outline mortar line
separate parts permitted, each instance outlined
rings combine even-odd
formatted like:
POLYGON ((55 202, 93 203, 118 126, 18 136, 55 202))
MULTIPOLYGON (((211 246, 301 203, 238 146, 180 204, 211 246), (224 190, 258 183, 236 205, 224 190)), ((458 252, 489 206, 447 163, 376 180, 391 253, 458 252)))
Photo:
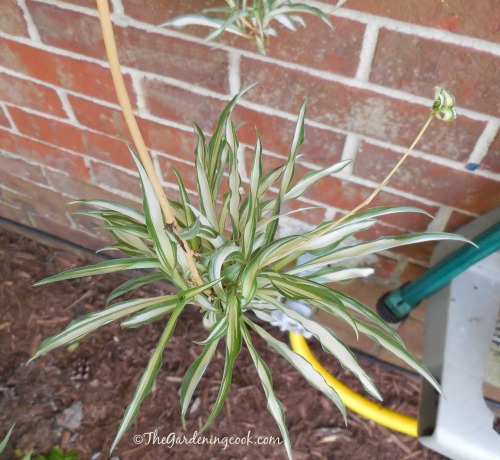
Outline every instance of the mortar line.
POLYGON ((228 69, 229 89, 231 97, 233 97, 240 92, 241 88, 241 77, 240 70, 241 54, 235 50, 230 49, 228 52, 228 69))
MULTIPOLYGON (((20 134, 20 132, 13 119, 7 106, 4 101, 0 101, 0 106, 8 121, 11 126, 9 128, 5 127, 5 128, 12 132, 16 134, 20 134)), ((0 127, 3 128, 4 128, 4 127, 0 127)))
POLYGON ((479 137, 473 150, 469 158, 468 163, 477 164, 478 166, 487 154, 489 150, 490 145, 494 140, 496 136, 500 126, 500 122, 491 121, 487 123, 485 128, 479 137))
POLYGON ((36 42, 41 43, 41 38, 39 34, 38 30, 27 7, 25 0, 17 0, 18 5, 22 11, 24 19, 25 19, 29 35, 32 40, 36 42))
POLYGON ((375 24, 369 23, 366 27, 359 59, 359 64, 355 78, 360 81, 368 82, 369 80, 372 65, 378 40, 379 26, 375 24))
POLYGON ((71 123, 71 124, 81 128, 81 126, 76 117, 72 107, 67 96, 67 92, 63 89, 59 88, 55 88, 55 90, 59 97, 63 108, 67 116, 67 118, 71 123))
POLYGON ((430 222, 426 230, 429 232, 440 232, 444 231, 447 224, 452 214, 453 208, 449 206, 443 205, 438 210, 434 217, 430 222))

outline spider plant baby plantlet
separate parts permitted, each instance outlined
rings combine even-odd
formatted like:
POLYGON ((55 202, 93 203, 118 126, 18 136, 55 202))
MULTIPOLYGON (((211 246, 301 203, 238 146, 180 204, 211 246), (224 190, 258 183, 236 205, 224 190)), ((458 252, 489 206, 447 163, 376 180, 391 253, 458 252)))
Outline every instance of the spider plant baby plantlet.
MULTIPOLYGON (((180 28, 193 25, 199 25, 209 27, 215 30, 205 38, 206 42, 216 40, 225 32, 231 33, 248 39, 255 42, 259 51, 263 54, 271 36, 277 36, 276 29, 271 26, 274 21, 295 32, 297 24, 305 27, 305 22, 299 14, 305 13, 314 15, 320 18, 330 27, 333 27, 327 15, 319 9, 302 3, 298 3, 287 0, 255 0, 251 2, 246 0, 226 0, 226 6, 206 9, 198 14, 183 15, 163 23, 162 26, 174 26, 180 28)), ((340 7, 347 0, 342 0, 337 3, 336 8, 340 7)))
MULTIPOLYGON (((231 385, 234 366, 242 347, 246 347, 254 363, 266 397, 268 410, 277 422, 288 457, 293 458, 282 405, 274 393, 271 373, 254 345, 254 340, 263 340, 293 366, 310 384, 329 398, 346 417, 345 407, 339 396, 310 363, 261 325, 262 321, 273 322, 273 312, 279 312, 298 323, 359 379, 370 394, 379 399, 381 395, 352 352, 331 329, 292 309, 287 302, 303 300, 349 324, 356 333, 365 335, 395 354, 423 376, 439 391, 439 386, 430 373, 417 362, 394 331, 372 310, 358 301, 322 283, 365 276, 371 272, 351 265, 356 257, 417 242, 466 239, 447 233, 420 233, 380 238, 374 241, 340 245, 348 238, 376 224, 379 217, 406 212, 426 213, 413 207, 378 207, 360 211, 367 201, 342 217, 324 222, 304 234, 276 237, 283 204, 303 195, 309 187, 324 177, 342 170, 349 162, 345 161, 306 174, 298 180, 294 179, 295 166, 304 137, 305 103, 301 105, 288 157, 284 164, 270 171, 262 171, 263 146, 258 132, 249 177, 248 193, 244 194, 240 175, 237 132, 231 117, 238 95, 224 108, 214 133, 208 142, 199 126, 194 125, 196 144, 194 159, 199 203, 192 202, 180 175, 175 171, 181 198, 169 201, 178 225, 167 224, 150 179, 140 160, 131 152, 138 170, 143 194, 143 212, 122 204, 103 200, 80 201, 96 209, 77 212, 103 220, 116 242, 110 249, 121 251, 126 257, 66 271, 36 283, 42 285, 56 281, 133 269, 148 271, 120 285, 110 293, 104 309, 90 313, 72 322, 60 333, 43 341, 32 360, 57 347, 69 345, 111 321, 119 320, 125 328, 143 327, 155 321, 167 322, 123 418, 112 446, 112 451, 133 422, 144 399, 150 391, 162 362, 163 353, 185 308, 190 305, 204 314, 200 319, 208 331, 206 337, 193 337, 200 356, 187 369, 180 390, 181 417, 183 426, 193 394, 219 347, 225 349, 225 363, 219 391, 210 416, 198 432, 205 430, 215 419, 223 406, 231 385), (119 296, 159 279, 169 280, 178 290, 174 294, 120 301, 119 296), (187 253, 191 253, 202 285, 194 282, 191 267, 187 262, 187 253), (314 259, 296 264, 297 259, 305 254, 312 254, 314 259)), ((445 90, 439 89, 426 127, 435 115, 448 120, 454 116, 453 101, 445 90)))

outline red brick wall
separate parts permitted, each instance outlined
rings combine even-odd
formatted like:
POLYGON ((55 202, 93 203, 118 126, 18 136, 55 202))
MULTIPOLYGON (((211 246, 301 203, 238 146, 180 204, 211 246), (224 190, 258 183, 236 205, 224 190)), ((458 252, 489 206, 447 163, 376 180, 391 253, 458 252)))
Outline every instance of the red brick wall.
MULTIPOLYGON (((251 146, 255 137, 253 126, 257 125, 262 134, 268 166, 275 165, 285 155, 293 133, 293 122, 302 99, 308 97, 308 124, 299 173, 353 157, 353 166, 339 176, 329 177, 308 192, 301 205, 320 205, 321 209, 302 214, 303 221, 289 220, 298 227, 314 224, 354 206, 367 196, 409 145, 427 117, 435 84, 444 86, 456 95, 459 119, 452 124, 434 122, 410 159, 377 200, 377 204, 417 205, 437 216, 433 222, 420 215, 397 216, 363 235, 369 237, 430 229, 451 231, 500 204, 499 68, 498 20, 500 7, 496 0, 442 2, 434 0, 351 0, 331 18, 336 28, 330 31, 317 18, 305 17, 308 27, 295 34, 282 29, 265 56, 259 55, 251 44, 228 36, 216 47, 200 43, 207 31, 199 29, 170 30, 153 26, 177 15, 219 4, 224 0, 112 0, 113 20, 125 78, 147 143, 170 193, 175 194, 170 169, 173 165, 185 175, 187 185, 194 191, 191 160, 194 141, 190 126, 194 120, 207 132, 213 129, 223 104, 239 89, 256 81, 261 83, 245 95, 235 114, 237 121, 248 123, 240 129, 243 141, 251 146), (472 172, 465 168, 470 162, 480 166, 472 172)), ((94 0, 3 0, 0 21, 0 215, 90 247, 102 246, 103 237, 90 221, 71 215, 67 202, 76 198, 105 197, 139 204, 139 189, 132 163, 123 140, 129 139, 116 100, 108 70, 94 0)), ((387 254, 377 259, 377 276, 384 282, 397 282, 412 272, 412 264, 427 265, 433 246, 425 244, 387 254)), ((314 3, 326 11, 336 2, 314 3)))

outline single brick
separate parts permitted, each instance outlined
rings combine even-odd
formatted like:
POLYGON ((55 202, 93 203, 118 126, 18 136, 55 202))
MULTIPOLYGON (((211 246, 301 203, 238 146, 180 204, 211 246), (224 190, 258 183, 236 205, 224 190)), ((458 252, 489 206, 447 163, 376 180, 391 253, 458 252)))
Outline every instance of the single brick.
MULTIPOLYGON (((147 146, 151 149, 192 160, 194 158, 193 153, 196 143, 194 134, 144 119, 138 118, 137 120, 147 146)), ((131 142, 130 135, 123 119, 123 116, 119 110, 103 106, 87 100, 70 96, 69 99, 76 117, 81 124, 90 128, 125 140, 131 142)), ((121 149, 118 151, 123 153, 131 162, 129 151, 121 149)))
POLYGON ((217 126, 219 115, 222 111, 226 103, 218 99, 201 96, 189 91, 171 86, 164 82, 155 79, 143 78, 141 82, 144 96, 147 107, 153 115, 189 126, 194 122, 198 124, 204 132, 213 132, 217 126))
POLYGON ((92 161, 91 166, 96 183, 102 188, 106 189, 109 187, 116 190, 123 190, 138 197, 142 197, 139 178, 116 168, 110 165, 92 161))
POLYGON ((162 180, 176 186, 177 188, 177 180, 172 170, 175 168, 177 170, 181 177, 185 187, 189 191, 197 193, 196 171, 194 165, 194 163, 190 164, 176 160, 170 157, 166 157, 158 154, 158 162, 160 169, 159 174, 162 180))
POLYGON ((475 217, 468 214, 463 213, 459 211, 454 210, 451 214, 447 223, 445 227, 445 231, 450 232, 455 232, 468 223, 475 219, 475 217))
POLYGON ((428 270, 420 265, 415 264, 410 262, 408 262, 405 267, 401 275, 400 279, 402 284, 405 283, 417 280, 420 277, 425 274, 428 270))
POLYGON ((16 191, 16 194, 11 195, 10 199, 12 205, 19 207, 29 214, 43 216, 51 219, 55 222, 69 225, 69 221, 66 216, 67 204, 69 200, 58 192, 35 184, 28 178, 27 179, 16 177, 14 173, 5 173, 2 178, 2 182, 8 187, 16 191))
POLYGON ((2 218, 7 219, 11 221, 16 222, 29 227, 32 225, 27 214, 26 214, 24 210, 16 207, 7 202, 3 202, 1 198, 2 190, 0 187, 0 215, 2 218))
POLYGON ((93 236, 88 233, 71 227, 67 225, 54 225, 54 220, 43 217, 44 216, 32 215, 33 219, 37 229, 43 231, 67 241, 74 243, 92 250, 97 250, 107 245, 111 242, 111 239, 105 237, 102 231, 96 231, 96 235, 100 235, 97 237, 93 236))
POLYGON ((57 169, 66 173, 80 178, 86 181, 89 177, 89 173, 82 157, 66 152, 40 142, 17 135, 0 131, 3 135, 0 135, 0 149, 11 153, 23 158, 29 159, 49 167, 57 169))
MULTIPOLYGON (((173 0, 166 2, 159 2, 155 0, 122 0, 124 11, 126 15, 138 20, 144 22, 154 25, 158 25, 169 20, 181 15, 199 13, 202 9, 221 6, 218 0, 204 0, 202 5, 200 2, 187 2, 184 0, 173 0)), ((203 28, 205 32, 209 29, 203 28)))
POLYGON ((490 146, 486 155, 480 163, 480 167, 500 174, 500 129, 495 138, 490 146))
MULTIPOLYGON (((150 31, 146 31, 129 26, 125 27, 114 26, 114 31, 121 64, 139 70, 171 77, 197 85, 225 94, 228 90, 227 55, 225 51, 213 49, 208 45, 197 44, 180 39, 169 37, 150 31)), ((65 49, 105 61, 106 57, 98 18, 60 8, 50 5, 29 1, 28 5, 34 20, 38 27, 43 42, 65 49)))
MULTIPOLYGON (((76 5, 89 8, 96 10, 96 2, 93 0, 69 0, 71 1, 65 0, 72 5, 76 5)), ((110 12, 113 12, 113 2, 109 2, 109 6, 110 12)))
POLYGON ((19 6, 16 0, 2 0, 2 13, 0 16, 0 31, 7 34, 29 37, 26 21, 24 17, 22 9, 19 6))
POLYGON ((3 107, 1 105, 0 108, 0 126, 2 126, 8 128, 12 128, 12 127, 6 114, 3 107))
POLYGON ((411 23, 449 31, 463 35, 467 35, 492 41, 497 41, 499 29, 498 13, 498 5, 496 0, 482 0, 480 6, 476 3, 465 0, 456 0, 452 2, 437 2, 433 0, 406 0, 402 2, 395 0, 387 0, 383 2, 376 0, 349 0, 345 7, 349 9, 358 10, 376 15, 411 23))
POLYGON ((267 56, 300 65, 351 77, 355 76, 358 65, 365 27, 363 24, 347 19, 331 16, 330 19, 333 24, 332 30, 320 19, 311 15, 302 15, 306 25, 304 31, 300 26, 295 33, 275 23, 278 31, 278 37, 272 38, 266 52, 267 56))
MULTIPOLYGON (((243 86, 260 81, 258 91, 251 91, 245 94, 245 98, 270 107, 294 114, 304 98, 308 97, 308 118, 332 127, 368 136, 405 147, 410 145, 426 120, 429 109, 370 91, 351 87, 294 70, 244 57, 241 62, 243 86)), ((438 156, 448 157, 455 160, 468 158, 486 124, 461 116, 453 124, 433 122, 418 145, 418 149, 438 156)), ((433 97, 433 89, 429 87, 429 97, 433 97)))
MULTIPOLYGON (((500 205, 500 182, 470 172, 453 169, 419 158, 410 156, 402 167, 396 173, 391 180, 390 185, 395 188, 450 206, 466 210, 475 213, 482 214, 500 205)), ((363 142, 354 167, 354 174, 372 180, 381 181, 386 174, 386 165, 395 163, 399 155, 392 151, 383 149, 368 143, 363 142)))
POLYGON ((57 93, 52 89, 42 85, 35 83, 31 81, 11 76, 0 72, 0 100, 46 113, 66 119, 66 114, 64 110, 60 99, 57 93))
MULTIPOLYGON (((106 189, 105 184, 95 184, 80 180, 74 177, 66 175, 57 171, 47 170, 46 174, 54 189, 64 196, 67 202, 83 199, 104 199, 124 203, 136 207, 138 207, 139 198, 132 200, 123 197, 117 192, 112 192, 106 189)), ((65 210, 72 211, 72 207, 68 206, 65 210)))
POLYGON ((0 161, 2 166, 0 172, 0 183, 3 183, 2 177, 4 173, 8 172, 10 174, 19 178, 40 184, 47 184, 47 180, 41 167, 37 165, 26 163, 22 157, 6 155, 5 151, 0 151, 0 161))
MULTIPOLYGON (((0 44, 0 65, 20 73, 65 89, 112 102, 116 102, 116 96, 109 69, 103 66, 83 60, 52 53, 8 39, 1 39, 0 44)), ((132 90, 131 78, 125 74, 125 81, 133 104, 135 105, 135 96, 132 90)))
POLYGON ((374 277, 382 281, 388 281, 393 279, 396 274, 396 270, 399 264, 397 260, 379 255, 378 254, 376 263, 372 264, 372 265, 375 270, 374 277))
POLYGON ((121 166, 133 168, 133 161, 127 148, 125 142, 105 135, 84 130, 76 127, 70 124, 28 113, 22 110, 12 107, 10 111, 14 121, 24 135, 46 142, 55 146, 59 146, 77 153, 83 154, 121 166))
POLYGON ((457 111, 462 107, 497 116, 500 108, 500 85, 498 85, 498 70, 500 63, 500 58, 491 54, 466 48, 383 29, 379 33, 379 37, 370 75, 370 81, 391 88, 399 89, 407 92, 425 97, 431 97, 430 81, 443 85, 455 95, 457 111))

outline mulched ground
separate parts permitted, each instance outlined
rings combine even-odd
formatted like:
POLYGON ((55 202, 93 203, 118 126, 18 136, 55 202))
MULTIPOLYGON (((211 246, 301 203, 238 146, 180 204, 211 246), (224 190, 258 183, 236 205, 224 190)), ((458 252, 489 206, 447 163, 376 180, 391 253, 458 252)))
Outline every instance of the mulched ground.
MULTIPOLYGON (((73 319, 103 307, 107 293, 126 278, 114 275, 74 280, 37 288, 30 287, 36 280, 85 263, 78 255, 53 249, 0 228, 0 436, 4 435, 13 422, 17 424, 3 458, 15 458, 14 449, 43 453, 55 445, 78 451, 80 459, 105 459, 125 409, 164 325, 165 321, 133 330, 121 330, 118 324, 110 324, 83 340, 75 350, 58 349, 26 366, 26 361, 45 337, 57 333, 73 319)), ((284 448, 278 445, 223 446, 219 445, 139 445, 134 443, 134 435, 157 432, 158 437, 191 436, 207 418, 218 391, 223 368, 223 349, 209 367, 195 395, 188 421, 188 432, 182 431, 178 398, 182 376, 199 351, 191 342, 207 335, 200 323, 201 315, 192 308, 183 314, 164 358, 164 363, 152 392, 144 402, 137 420, 113 453, 115 459, 286 459, 284 448)), ((390 431, 350 412, 346 428, 337 409, 320 393, 313 389, 278 355, 255 340, 273 375, 275 392, 284 406, 295 458, 299 460, 314 459, 368 460, 439 459, 443 457, 422 447, 417 440, 390 431)), ((267 409, 260 384, 248 353, 243 350, 237 361, 232 388, 225 406, 212 426, 203 434, 207 436, 262 437, 279 436, 279 431, 267 409)), ((360 357, 360 362, 374 379, 385 399, 385 405, 411 415, 417 412, 419 385, 416 379, 360 357)), ((358 381, 316 347, 312 347, 319 357, 343 381, 359 391, 358 381)), ((162 288, 155 287, 136 291, 133 296, 157 295, 162 288)), ((272 332, 286 340, 286 335, 278 331, 272 332)))

